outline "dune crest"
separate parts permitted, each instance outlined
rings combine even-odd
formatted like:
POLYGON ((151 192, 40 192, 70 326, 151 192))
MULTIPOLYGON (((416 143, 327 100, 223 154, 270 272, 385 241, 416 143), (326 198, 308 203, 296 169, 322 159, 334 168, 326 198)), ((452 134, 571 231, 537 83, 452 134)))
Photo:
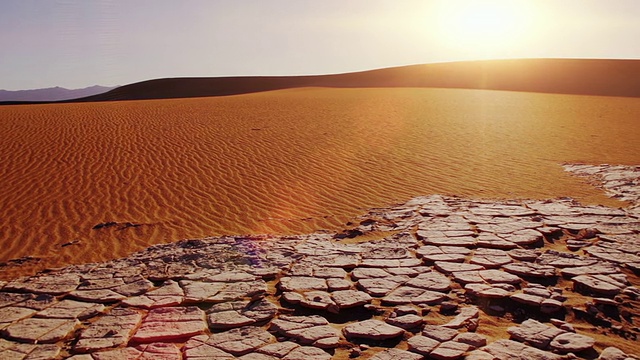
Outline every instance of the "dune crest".
MULTIPOLYGON (((298 89, 308 87, 353 88, 459 88, 584 95, 631 97, 640 97, 640 84, 636 81, 640 68, 640 60, 600 59, 540 59, 511 59, 468 61, 411 65, 339 74, 292 76, 253 76, 166 78, 154 79, 121 86, 102 94, 61 101, 65 103, 184 98, 225 96, 288 89, 298 89)), ((6 101, 0 104, 19 104, 30 102, 6 101)))

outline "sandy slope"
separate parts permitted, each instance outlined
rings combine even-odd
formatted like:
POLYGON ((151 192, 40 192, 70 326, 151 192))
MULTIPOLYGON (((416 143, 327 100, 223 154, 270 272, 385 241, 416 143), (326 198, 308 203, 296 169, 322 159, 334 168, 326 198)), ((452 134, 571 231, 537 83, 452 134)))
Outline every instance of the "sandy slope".
POLYGON ((234 95, 281 89, 309 87, 359 88, 384 87, 417 87, 483 89, 584 95, 640 97, 640 84, 636 81, 640 68, 640 60, 588 59, 504 59, 425 64, 404 66, 341 74, 306 76, 255 76, 233 77, 171 78, 154 79, 126 85, 105 93, 71 101, 139 100, 234 95))
POLYGON ((0 279, 28 273, 47 267, 119 257, 153 244, 209 235, 255 233, 305 233, 320 229, 335 229, 368 208, 403 201, 414 196, 437 193, 480 197, 533 198, 572 196, 584 202, 620 205, 579 179, 564 173, 560 162, 640 164, 640 99, 445 89, 298 89, 229 97, 0 107, 0 244, 0 262, 32 255, 39 259, 0 268, 0 279), (91 230, 94 225, 107 221, 142 223, 140 227, 91 230), (77 239, 79 244, 61 246, 77 239))

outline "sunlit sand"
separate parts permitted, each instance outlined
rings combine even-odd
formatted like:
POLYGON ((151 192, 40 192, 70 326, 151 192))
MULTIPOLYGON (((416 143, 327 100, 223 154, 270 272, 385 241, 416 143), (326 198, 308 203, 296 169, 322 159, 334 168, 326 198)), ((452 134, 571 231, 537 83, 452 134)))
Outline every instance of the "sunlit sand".
POLYGON ((24 258, 22 265, 12 262, 0 269, 0 278, 6 279, 68 264, 100 261, 121 257, 154 244, 221 234, 298 233, 338 229, 367 209, 402 202, 419 195, 442 194, 489 198, 549 198, 571 196, 586 204, 623 206, 586 182, 563 171, 562 162, 640 164, 640 128, 637 117, 640 112, 640 99, 451 89, 336 89, 306 88, 226 97, 0 107, 0 214, 2 218, 0 262, 24 258), (96 224, 114 221, 117 226, 92 229, 96 224))

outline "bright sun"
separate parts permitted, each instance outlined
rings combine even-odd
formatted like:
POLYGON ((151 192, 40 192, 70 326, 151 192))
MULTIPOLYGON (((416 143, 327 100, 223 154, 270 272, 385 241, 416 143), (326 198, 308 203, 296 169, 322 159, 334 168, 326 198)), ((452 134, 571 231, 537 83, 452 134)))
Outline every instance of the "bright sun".
POLYGON ((500 56, 532 35, 535 12, 530 3, 516 0, 450 0, 442 3, 437 11, 440 38, 448 47, 465 52, 472 56, 483 57, 500 56))

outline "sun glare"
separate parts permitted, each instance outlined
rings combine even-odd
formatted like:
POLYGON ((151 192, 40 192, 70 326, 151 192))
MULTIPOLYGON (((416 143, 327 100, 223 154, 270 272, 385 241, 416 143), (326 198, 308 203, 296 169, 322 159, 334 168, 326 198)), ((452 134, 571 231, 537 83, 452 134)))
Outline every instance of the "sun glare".
POLYGON ((445 46, 468 54, 474 57, 483 57, 502 56, 514 47, 519 45, 534 33, 533 27, 535 12, 531 2, 526 2, 515 0, 450 0, 442 3, 437 11, 439 32, 439 37, 445 46))

